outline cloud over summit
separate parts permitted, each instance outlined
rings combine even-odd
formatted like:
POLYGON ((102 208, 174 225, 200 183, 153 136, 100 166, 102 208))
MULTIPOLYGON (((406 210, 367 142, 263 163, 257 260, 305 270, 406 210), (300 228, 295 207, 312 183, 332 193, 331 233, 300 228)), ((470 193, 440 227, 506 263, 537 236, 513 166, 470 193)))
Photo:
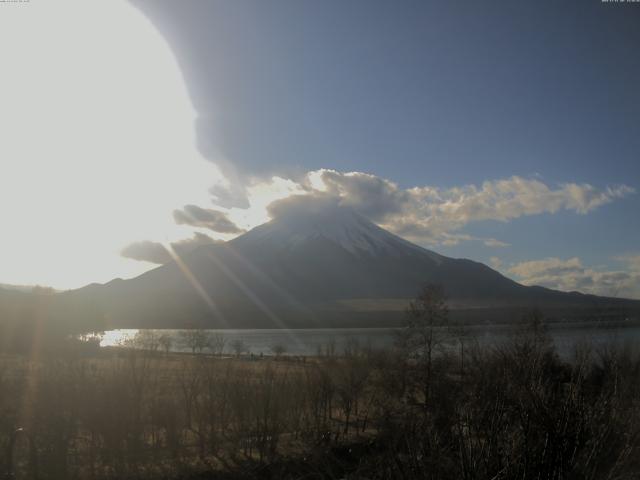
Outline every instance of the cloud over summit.
POLYGON ((426 186, 403 188, 390 180, 363 172, 341 172, 324 169, 309 172, 301 183, 310 197, 326 202, 326 197, 333 197, 341 205, 350 207, 391 231, 419 242, 430 244, 453 244, 467 240, 480 240, 489 247, 503 247, 509 245, 497 239, 477 238, 458 232, 470 223, 490 220, 506 222, 520 217, 565 211, 572 211, 578 214, 586 214, 599 207, 636 192, 633 188, 625 185, 598 188, 589 184, 567 183, 551 186, 537 179, 530 179, 517 176, 484 182, 480 185, 466 185, 449 188, 426 186))

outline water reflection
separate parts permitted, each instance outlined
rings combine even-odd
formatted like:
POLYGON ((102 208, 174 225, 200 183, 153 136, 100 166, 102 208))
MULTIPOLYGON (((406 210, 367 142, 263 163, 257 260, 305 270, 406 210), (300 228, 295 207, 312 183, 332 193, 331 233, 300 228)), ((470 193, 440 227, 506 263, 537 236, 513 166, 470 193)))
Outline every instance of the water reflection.
MULTIPOLYGON (((226 354, 242 353, 260 355, 270 355, 275 353, 297 355, 342 354, 346 351, 356 349, 379 349, 392 347, 396 338, 396 329, 388 328, 349 328, 347 329, 293 329, 199 330, 201 339, 194 338, 194 331, 182 330, 122 329, 106 331, 101 337, 100 346, 105 347, 130 346, 140 348, 162 349, 177 352, 192 352, 226 354)), ((583 323, 579 324, 550 325, 549 333, 561 355, 566 356, 571 354, 575 345, 582 344, 600 345, 610 343, 620 343, 640 345, 640 325, 601 325, 583 323)), ((492 326, 467 327, 468 341, 484 346, 498 345, 508 340, 514 331, 515 326, 492 326)))
POLYGON ((116 330, 110 330, 106 331, 101 335, 100 346, 105 347, 122 346, 131 341, 136 337, 140 330, 136 329, 118 329, 116 330))

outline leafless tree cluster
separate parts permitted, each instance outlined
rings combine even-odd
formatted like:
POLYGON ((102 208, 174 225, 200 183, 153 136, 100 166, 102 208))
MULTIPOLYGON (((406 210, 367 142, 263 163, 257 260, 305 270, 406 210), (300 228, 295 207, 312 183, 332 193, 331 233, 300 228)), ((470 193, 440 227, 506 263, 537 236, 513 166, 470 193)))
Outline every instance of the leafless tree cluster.
MULTIPOLYGON (((161 335, 145 337, 147 348, 123 349, 96 355, 29 358, 7 355, 0 357, 0 474, 32 479, 235 478, 499 479, 516 478, 564 479, 637 478, 640 466, 640 359, 631 349, 578 347, 571 361, 559 359, 537 312, 504 344, 482 349, 449 323, 442 291, 430 287, 411 306, 409 319, 396 348, 381 352, 348 341, 341 356, 335 352, 302 362, 167 353, 161 335)), ((231 349, 241 353, 243 345, 231 349)))
POLYGON ((275 360, 222 359, 209 355, 167 355, 160 350, 160 338, 144 338, 148 348, 125 349, 98 357, 52 358, 36 360, 12 356, 3 358, 0 380, 0 453, 0 472, 15 473, 25 478, 105 478, 147 478, 210 470, 231 470, 245 464, 266 465, 286 455, 302 452, 318 445, 334 445, 366 429, 365 419, 372 411, 368 380, 372 370, 365 358, 338 359, 327 362, 279 362, 275 360))

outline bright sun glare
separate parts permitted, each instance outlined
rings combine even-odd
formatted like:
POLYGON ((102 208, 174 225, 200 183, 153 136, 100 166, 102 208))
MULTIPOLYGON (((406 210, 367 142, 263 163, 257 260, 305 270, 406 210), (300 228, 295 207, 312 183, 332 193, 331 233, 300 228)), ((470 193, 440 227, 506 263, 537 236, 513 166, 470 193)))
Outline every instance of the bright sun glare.
POLYGON ((150 266, 119 257, 120 248, 133 241, 147 239, 170 241, 190 236, 191 230, 175 225, 171 217, 172 210, 190 202, 206 206, 210 201, 207 188, 223 180, 218 169, 200 155, 195 146, 193 122, 195 115, 181 73, 168 44, 142 14, 123 0, 95 1, 79 0, 59 2, 43 1, 5 6, 0 17, 0 56, 4 61, 0 93, 0 204, 2 229, 0 282, 28 284, 35 282, 61 288, 77 287, 92 281, 107 281, 116 276, 130 276, 146 270, 150 266))

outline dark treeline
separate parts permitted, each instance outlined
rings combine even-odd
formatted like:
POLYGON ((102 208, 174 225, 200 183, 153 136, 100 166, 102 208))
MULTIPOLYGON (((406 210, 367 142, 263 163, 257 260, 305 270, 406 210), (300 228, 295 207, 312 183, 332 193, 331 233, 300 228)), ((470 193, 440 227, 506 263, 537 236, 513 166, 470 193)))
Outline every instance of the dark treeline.
POLYGON ((35 287, 29 292, 0 289, 0 351, 31 355, 35 353, 62 351, 72 348, 83 348, 74 342, 73 337, 82 334, 104 330, 106 326, 105 318, 101 311, 90 302, 71 297, 63 293, 57 293, 48 287, 35 287))
POLYGON ((37 356, 5 354, 0 358, 0 473, 30 479, 145 479, 150 478, 343 479, 564 479, 637 478, 640 471, 640 359, 631 348, 577 346, 571 360, 560 360, 538 314, 534 312, 508 342, 492 348, 479 348, 461 327, 450 326, 441 290, 429 287, 409 307, 407 326, 399 332, 396 348, 380 352, 352 343, 340 354, 327 349, 321 357, 294 360, 281 355, 262 359, 240 356, 171 354, 164 351, 123 348, 90 353, 79 350, 31 352, 37 356))

